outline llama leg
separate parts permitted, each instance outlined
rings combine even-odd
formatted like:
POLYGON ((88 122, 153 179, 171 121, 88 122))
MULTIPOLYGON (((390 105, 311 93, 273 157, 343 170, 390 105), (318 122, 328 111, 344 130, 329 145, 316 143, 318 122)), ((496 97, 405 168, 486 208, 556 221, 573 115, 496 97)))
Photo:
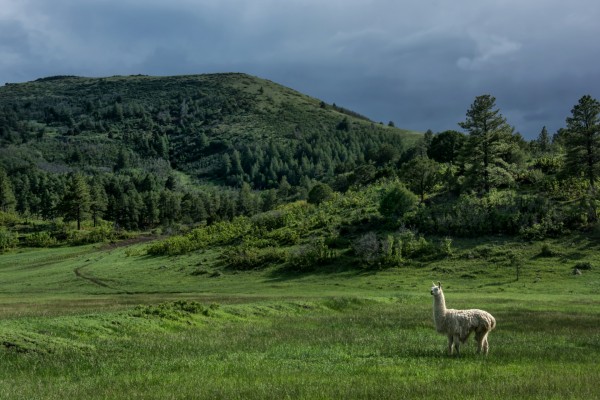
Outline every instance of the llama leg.
POLYGON ((488 354, 489 346, 488 342, 487 333, 484 336, 482 341, 483 345, 483 352, 486 356, 488 354))
POLYGON ((460 336, 458 335, 456 335, 453 337, 454 347, 456 351, 456 355, 459 356, 460 356, 460 336))
POLYGON ((452 350, 453 344, 453 337, 454 336, 450 335, 448 337, 448 355, 452 355, 453 349, 452 350))
POLYGON ((478 331, 476 333, 475 339, 477 343, 477 353, 479 353, 482 351, 483 343, 485 339, 485 333, 478 331))

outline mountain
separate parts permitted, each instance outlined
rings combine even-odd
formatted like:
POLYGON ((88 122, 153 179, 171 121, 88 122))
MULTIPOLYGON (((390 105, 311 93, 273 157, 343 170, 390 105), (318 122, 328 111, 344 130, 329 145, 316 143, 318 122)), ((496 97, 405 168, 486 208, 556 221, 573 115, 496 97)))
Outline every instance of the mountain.
POLYGON ((0 161, 7 173, 34 168, 49 173, 83 172, 87 175, 133 170, 164 174, 183 173, 187 182, 206 182, 239 187, 245 182, 255 189, 276 188, 284 175, 291 186, 300 185, 304 179, 332 182, 337 175, 349 172, 366 163, 384 163, 399 157, 421 134, 375 123, 356 113, 321 101, 270 81, 244 74, 227 73, 222 74, 158 77, 137 75, 94 78, 59 76, 44 78, 31 82, 6 85, 0 89, 0 161))

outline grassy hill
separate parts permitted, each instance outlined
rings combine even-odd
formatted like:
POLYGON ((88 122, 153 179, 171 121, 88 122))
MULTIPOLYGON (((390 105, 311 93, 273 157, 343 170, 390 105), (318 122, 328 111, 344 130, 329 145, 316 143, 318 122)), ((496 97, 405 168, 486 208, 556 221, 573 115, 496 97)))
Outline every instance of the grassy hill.
POLYGON ((329 105, 267 80, 243 74, 215 74, 207 75, 164 77, 136 76, 101 78, 57 76, 20 84, 8 84, 0 89, 0 138, 2 163, 9 171, 22 165, 25 160, 46 171, 57 172, 84 170, 88 173, 112 171, 116 166, 147 169, 172 167, 193 177, 238 186, 245 180, 257 188, 274 187, 284 174, 293 185, 299 184, 302 175, 321 180, 332 179, 335 171, 348 171, 365 162, 370 151, 374 155, 377 149, 386 144, 402 153, 419 135, 415 133, 378 124, 345 109, 329 105), (224 171, 223 156, 234 158, 233 171, 224 171))

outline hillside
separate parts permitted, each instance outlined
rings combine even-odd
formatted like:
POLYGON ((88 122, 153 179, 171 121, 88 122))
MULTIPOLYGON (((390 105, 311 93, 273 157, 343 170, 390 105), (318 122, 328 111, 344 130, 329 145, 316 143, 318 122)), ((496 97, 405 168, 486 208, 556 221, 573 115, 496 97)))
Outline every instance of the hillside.
POLYGON ((325 103, 269 81, 243 74, 215 74, 208 75, 165 77, 136 76, 101 78, 87 78, 64 76, 51 77, 21 84, 8 84, 0 89, 0 136, 2 164, 9 172, 20 167, 25 160, 48 172, 64 172, 82 170, 89 174, 128 168, 141 168, 145 170, 172 168, 184 172, 193 178, 239 187, 243 181, 258 189, 276 187, 284 175, 291 185, 299 185, 302 177, 330 181, 336 173, 350 171, 370 158, 377 159, 377 151, 386 144, 400 153, 419 135, 414 133, 376 124, 357 114, 325 103))

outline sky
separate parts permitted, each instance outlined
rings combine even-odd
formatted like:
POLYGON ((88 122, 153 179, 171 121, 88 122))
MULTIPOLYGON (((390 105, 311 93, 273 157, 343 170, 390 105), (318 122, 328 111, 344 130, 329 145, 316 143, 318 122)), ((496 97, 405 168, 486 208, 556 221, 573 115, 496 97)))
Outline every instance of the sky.
POLYGON ((495 97, 497 107, 511 125, 527 139, 536 139, 544 125, 551 134, 563 126, 573 107, 586 93, 600 99, 600 0, 208 0, 0 0, 0 82, 22 82, 53 75, 103 76, 141 74, 164 76, 224 72, 243 72, 279 83, 319 99, 351 109, 378 122, 393 121, 397 127, 421 131, 458 130, 476 96, 490 94, 495 97))

